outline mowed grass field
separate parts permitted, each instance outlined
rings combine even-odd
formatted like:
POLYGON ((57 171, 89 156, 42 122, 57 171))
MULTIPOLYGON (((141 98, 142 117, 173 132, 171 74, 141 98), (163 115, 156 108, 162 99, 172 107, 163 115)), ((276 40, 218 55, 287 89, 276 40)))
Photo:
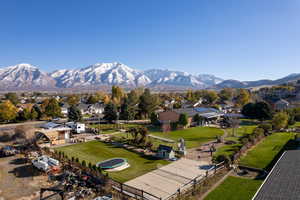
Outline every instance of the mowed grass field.
POLYGON ((285 145, 289 140, 294 138, 295 133, 273 133, 273 134, 267 137, 260 143, 256 145, 253 149, 249 150, 245 156, 241 157, 239 164, 241 165, 258 168, 265 169, 272 161, 285 145))
POLYGON ((125 182, 155 169, 159 166, 168 164, 170 162, 163 160, 157 160, 151 157, 143 157, 136 153, 132 152, 120 147, 116 147, 112 145, 104 143, 97 141, 93 141, 89 142, 77 144, 68 146, 56 148, 56 150, 64 152, 69 158, 73 157, 75 158, 79 158, 80 161, 85 160, 87 164, 90 162, 95 165, 97 162, 106 160, 112 158, 118 157, 127 159, 130 167, 122 171, 118 172, 110 172, 109 176, 116 180, 121 182, 125 182))
POLYGON ((218 187, 208 194, 208 196, 203 200, 251 200, 254 195, 262 183, 262 180, 258 180, 242 178, 231 176, 230 176, 225 179, 223 183, 221 183, 218 187))
POLYGON ((223 130, 219 129, 220 128, 204 127, 192 127, 194 128, 190 128, 168 132, 167 133, 156 131, 150 131, 149 134, 157 136, 174 140, 176 143, 181 138, 185 139, 186 147, 188 148, 192 148, 197 147, 206 142, 217 139, 216 138, 216 136, 220 136, 224 134, 223 130))

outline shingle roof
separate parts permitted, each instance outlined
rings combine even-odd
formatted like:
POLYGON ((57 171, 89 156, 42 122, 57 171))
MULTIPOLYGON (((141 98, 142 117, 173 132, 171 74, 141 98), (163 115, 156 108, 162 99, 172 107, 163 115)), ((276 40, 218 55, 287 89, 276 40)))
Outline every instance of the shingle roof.
POLYGON ((184 114, 184 113, 188 115, 188 117, 192 117, 197 114, 197 111, 193 108, 183 108, 179 109, 174 109, 173 111, 179 114, 184 114))
POLYGON ((291 150, 285 152, 277 162, 268 176, 256 194, 253 198, 253 200, 300 200, 300 150, 291 150))

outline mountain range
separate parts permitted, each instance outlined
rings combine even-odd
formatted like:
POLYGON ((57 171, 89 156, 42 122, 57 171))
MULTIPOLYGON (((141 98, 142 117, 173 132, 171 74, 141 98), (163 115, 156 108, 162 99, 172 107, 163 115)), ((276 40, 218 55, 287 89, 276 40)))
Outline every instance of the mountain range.
POLYGON ((51 89, 76 88, 87 88, 92 87, 118 85, 129 88, 136 87, 147 87, 163 89, 173 88, 174 89, 178 88, 185 89, 189 88, 202 89, 206 88, 219 89, 226 87, 239 88, 246 88, 280 84, 300 79, 300 74, 292 74, 281 79, 273 80, 246 81, 230 80, 224 80, 221 78, 208 74, 201 74, 197 75, 191 74, 185 72, 159 69, 152 69, 144 71, 137 70, 119 62, 114 62, 112 63, 100 63, 77 69, 63 69, 54 71, 50 73, 43 72, 37 67, 30 64, 23 63, 8 67, 0 68, 0 90, 4 91, 8 90, 51 89))

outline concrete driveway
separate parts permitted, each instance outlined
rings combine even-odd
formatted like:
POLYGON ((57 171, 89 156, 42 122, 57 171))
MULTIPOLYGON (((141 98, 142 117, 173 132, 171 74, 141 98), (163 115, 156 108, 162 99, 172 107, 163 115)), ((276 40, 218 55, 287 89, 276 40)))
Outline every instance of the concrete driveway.
MULTIPOLYGON (((187 183, 188 183, 195 178, 202 175, 205 176, 206 172, 207 166, 210 166, 208 161, 197 161, 183 158, 170 164, 159 168, 153 171, 136 178, 125 183, 130 186, 140 189, 163 199, 165 199, 171 195, 177 192, 178 188, 182 187, 187 183)), ((148 199, 151 199, 150 195, 148 199)))

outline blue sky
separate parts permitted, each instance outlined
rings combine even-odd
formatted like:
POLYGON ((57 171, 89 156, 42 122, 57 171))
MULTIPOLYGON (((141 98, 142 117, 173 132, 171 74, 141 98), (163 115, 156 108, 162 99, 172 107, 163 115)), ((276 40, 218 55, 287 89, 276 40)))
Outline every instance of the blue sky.
POLYGON ((166 68, 185 71, 192 73, 206 73, 213 74, 226 79, 231 78, 241 80, 255 80, 264 78, 275 79, 293 73, 300 72, 300 0, 294 0, 152 0, 44 0, 1 0, 0 5, 0 66, 6 66, 24 62, 33 64, 46 71, 62 68, 75 68, 82 67, 99 62, 110 62, 117 61, 141 70, 153 68, 166 68))

